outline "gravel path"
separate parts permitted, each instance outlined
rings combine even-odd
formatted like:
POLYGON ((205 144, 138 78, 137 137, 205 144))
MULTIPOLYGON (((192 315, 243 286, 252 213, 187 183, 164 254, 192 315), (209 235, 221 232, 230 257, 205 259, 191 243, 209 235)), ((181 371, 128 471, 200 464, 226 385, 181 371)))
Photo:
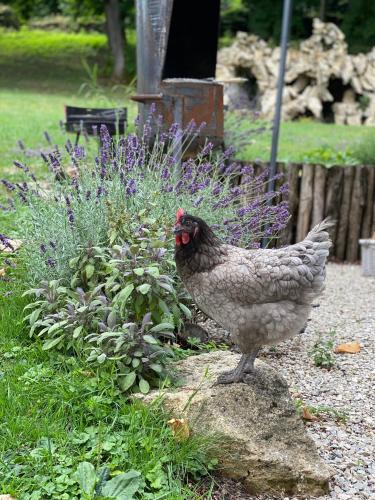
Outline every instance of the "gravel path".
MULTIPOLYGON (((361 277, 361 267, 352 265, 329 264, 327 274, 327 286, 323 296, 319 299, 320 307, 314 308, 308 325, 304 333, 273 348, 264 349, 260 357, 280 371, 289 383, 291 392, 295 398, 302 400, 304 405, 321 408, 318 421, 306 423, 308 433, 314 440, 323 459, 332 466, 335 474, 332 480, 330 495, 318 498, 324 499, 352 500, 375 499, 375 300, 375 279, 361 277), (330 339, 330 332, 334 332, 334 345, 358 340, 362 350, 356 354, 335 354, 335 366, 329 371, 315 366, 308 353, 320 336, 325 340, 330 339)), ((255 498, 260 499, 269 497, 228 494, 223 498, 255 498)))

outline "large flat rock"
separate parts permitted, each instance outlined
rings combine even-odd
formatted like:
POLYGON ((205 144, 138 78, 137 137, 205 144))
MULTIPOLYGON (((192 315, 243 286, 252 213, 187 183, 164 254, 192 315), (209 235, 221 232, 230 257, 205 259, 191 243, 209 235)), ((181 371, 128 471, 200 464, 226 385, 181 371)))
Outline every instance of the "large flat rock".
MULTIPOLYGON (((332 472, 318 455, 314 442, 306 435, 303 422, 297 414, 285 380, 274 370, 264 362, 256 361, 256 376, 249 376, 245 383, 226 385, 214 385, 217 377, 222 372, 235 367, 239 359, 239 355, 224 350, 190 357, 176 365, 184 384, 177 389, 164 392, 164 406, 177 418, 188 418, 192 432, 221 435, 224 453, 221 459, 221 471, 224 476, 243 482, 250 493, 267 493, 309 495, 318 496, 328 492, 328 482, 332 472)), ((151 393, 144 400, 154 399, 157 393, 151 393)))

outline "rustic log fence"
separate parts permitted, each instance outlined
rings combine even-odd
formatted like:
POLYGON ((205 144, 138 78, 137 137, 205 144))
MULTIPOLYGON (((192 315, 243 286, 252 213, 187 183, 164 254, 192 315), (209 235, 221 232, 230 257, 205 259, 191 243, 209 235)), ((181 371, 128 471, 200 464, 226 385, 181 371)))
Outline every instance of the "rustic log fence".
MULTIPOLYGON (((320 165, 278 163, 278 171, 284 174, 282 182, 289 181, 289 192, 287 196, 291 217, 287 227, 280 239, 280 244, 291 244, 301 240, 305 237, 311 227, 326 217, 330 217, 337 222, 331 233, 333 244, 330 256, 340 261, 356 262, 360 257, 359 238, 370 238, 375 232, 375 166, 334 166, 327 168, 320 165)), ((256 174, 261 173, 269 165, 260 162, 253 164, 256 174)))

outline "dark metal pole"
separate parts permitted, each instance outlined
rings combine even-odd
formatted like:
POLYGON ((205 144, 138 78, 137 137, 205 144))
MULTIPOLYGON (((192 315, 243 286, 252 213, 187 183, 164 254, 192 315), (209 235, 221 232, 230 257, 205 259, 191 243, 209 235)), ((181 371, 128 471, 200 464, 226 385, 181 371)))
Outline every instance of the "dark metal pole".
MULTIPOLYGON (((283 9, 282 28, 280 46, 280 59, 277 85, 276 102, 272 134, 271 157, 270 162, 269 181, 267 189, 267 192, 272 192, 275 188, 275 181, 273 178, 276 174, 276 164, 278 148, 279 135, 283 92, 284 84, 285 67, 286 63, 288 38, 292 6, 292 0, 284 0, 283 9)), ((263 249, 267 244, 269 239, 266 235, 262 240, 262 245, 263 249)), ((268 199, 268 204, 272 204, 272 200, 268 199)))

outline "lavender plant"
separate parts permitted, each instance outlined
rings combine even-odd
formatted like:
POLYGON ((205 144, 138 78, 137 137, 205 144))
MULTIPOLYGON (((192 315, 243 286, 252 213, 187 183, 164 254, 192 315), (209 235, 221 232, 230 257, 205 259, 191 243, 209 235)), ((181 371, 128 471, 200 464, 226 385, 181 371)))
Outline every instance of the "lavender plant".
POLYGON ((227 242, 246 247, 256 247, 267 226, 267 236, 276 236, 288 220, 287 204, 281 200, 279 192, 266 193, 267 172, 255 176, 253 166, 242 166, 230 160, 233 152, 230 147, 221 155, 216 153, 210 143, 206 143, 196 157, 178 161, 202 129, 192 122, 182 131, 176 123, 164 132, 161 119, 153 112, 140 130, 113 141, 104 125, 99 130, 100 148, 93 161, 83 146, 74 146, 67 140, 64 155, 49 136, 50 151, 42 156, 51 173, 48 189, 44 189, 26 165, 16 161, 15 166, 24 171, 25 182, 15 184, 4 180, 5 187, 22 203, 30 207, 21 221, 21 233, 28 244, 24 245, 30 281, 34 284, 44 280, 71 278, 70 260, 77 256, 78 248, 107 245, 130 241, 134 227, 129 231, 131 223, 142 210, 147 209, 163 231, 163 238, 170 242, 165 259, 171 259, 173 248, 170 229, 178 206, 203 217, 227 242))

